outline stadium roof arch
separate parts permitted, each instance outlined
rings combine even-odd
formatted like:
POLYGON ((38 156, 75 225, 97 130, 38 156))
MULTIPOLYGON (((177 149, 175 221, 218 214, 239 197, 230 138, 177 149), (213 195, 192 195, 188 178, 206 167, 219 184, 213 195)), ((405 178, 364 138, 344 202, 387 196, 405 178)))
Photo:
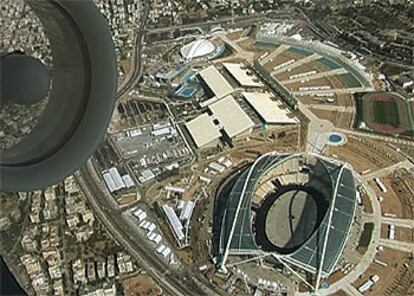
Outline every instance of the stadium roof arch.
POLYGON ((312 273, 318 273, 318 276, 327 276, 332 273, 337 262, 344 248, 351 229, 356 207, 356 189, 352 171, 344 165, 335 163, 322 158, 318 159, 321 173, 326 174, 330 181, 331 202, 328 209, 319 226, 303 245, 291 253, 286 254, 264 251, 256 244, 252 228, 251 198, 259 181, 266 173, 290 159, 300 156, 302 154, 279 154, 272 152, 261 156, 257 159, 239 175, 228 196, 226 205, 220 218, 220 231, 218 247, 218 263, 220 267, 224 268, 229 255, 253 255, 269 253, 289 263, 312 273))

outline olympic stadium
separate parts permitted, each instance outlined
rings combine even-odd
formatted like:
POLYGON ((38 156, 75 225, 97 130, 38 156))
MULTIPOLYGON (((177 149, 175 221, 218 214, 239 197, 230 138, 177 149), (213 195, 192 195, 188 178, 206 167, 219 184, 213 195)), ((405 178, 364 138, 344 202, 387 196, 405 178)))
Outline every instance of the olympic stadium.
POLYGON ((229 256, 255 256, 270 255, 285 264, 325 277, 333 272, 346 244, 353 223, 356 206, 356 186, 351 169, 339 162, 311 154, 285 154, 269 153, 261 156, 253 162, 237 171, 222 184, 216 196, 213 232, 213 244, 218 267, 225 269, 229 256))

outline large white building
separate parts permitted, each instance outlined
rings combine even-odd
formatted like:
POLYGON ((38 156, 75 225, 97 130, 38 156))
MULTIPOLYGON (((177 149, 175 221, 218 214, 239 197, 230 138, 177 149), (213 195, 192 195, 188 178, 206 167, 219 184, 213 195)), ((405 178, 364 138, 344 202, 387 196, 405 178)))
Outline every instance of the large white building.
POLYGON ((223 99, 216 102, 208 106, 212 113, 212 117, 218 121, 220 126, 230 138, 232 138, 240 134, 250 130, 254 126, 254 122, 250 118, 231 95, 223 99))
POLYGON ((297 119, 291 115, 290 111, 286 108, 284 108, 274 100, 272 100, 273 95, 269 93, 251 92, 243 92, 242 95, 251 106, 255 110, 265 123, 270 124, 293 124, 298 123, 297 119))
POLYGON ((264 85, 253 75, 255 74, 250 73, 246 66, 240 63, 223 63, 224 68, 229 72, 234 79, 236 79, 239 84, 244 87, 260 87, 264 85))
POLYGON ((180 50, 181 55, 187 60, 191 60, 198 57, 202 57, 210 54, 215 50, 215 46, 209 41, 205 39, 199 39, 183 46, 180 50))
POLYGON ((232 96, 228 96, 208 106, 211 115, 205 113, 188 122, 186 126, 197 147, 199 148, 213 145, 217 143, 223 132, 230 138, 233 138, 240 135, 250 133, 254 125, 254 123, 235 100, 232 96))
POLYGON ((207 86, 214 94, 218 99, 220 99, 226 97, 226 96, 231 94, 234 90, 233 88, 230 84, 222 75, 217 69, 214 65, 212 65, 208 67, 199 72, 199 74, 201 78, 207 86))
POLYGON ((186 126, 193 140, 197 147, 201 147, 205 146, 214 142, 220 138, 221 134, 218 127, 214 124, 213 119, 206 113, 205 113, 186 123, 186 126))

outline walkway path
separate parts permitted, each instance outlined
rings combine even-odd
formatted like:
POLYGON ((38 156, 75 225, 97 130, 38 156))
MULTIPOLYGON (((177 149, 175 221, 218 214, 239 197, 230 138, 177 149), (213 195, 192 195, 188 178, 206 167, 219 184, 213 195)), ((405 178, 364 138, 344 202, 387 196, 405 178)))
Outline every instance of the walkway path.
POLYGON ((361 176, 362 180, 367 181, 371 180, 377 177, 379 177, 386 176, 399 169, 410 169, 414 167, 414 166, 410 161, 406 160, 402 161, 392 165, 385 168, 380 169, 361 176))
POLYGON ((305 64, 306 64, 321 58, 321 56, 317 54, 313 54, 309 56, 296 61, 296 62, 283 66, 285 67, 280 68, 275 71, 271 72, 272 77, 273 76, 281 73, 287 70, 288 69, 293 69, 305 64))
POLYGON ((414 255, 414 243, 412 242, 408 242, 395 240, 385 239, 380 239, 379 244, 385 247, 387 247, 391 248, 404 252, 413 253, 414 255))
POLYGON ((266 57, 261 61, 259 62, 263 65, 283 52, 289 49, 291 47, 288 45, 284 45, 286 44, 279 46, 277 49, 272 52, 266 57))
POLYGON ((372 234, 372 240, 366 252, 361 259, 358 265, 348 274, 343 278, 334 283, 327 289, 323 289, 319 290, 319 295, 331 295, 345 287, 350 285, 363 275, 372 263, 376 255, 376 251, 378 244, 380 240, 381 230, 381 221, 382 217, 380 204, 376 197, 375 193, 366 182, 362 181, 360 175, 356 173, 356 177, 365 187, 371 203, 372 204, 373 212, 372 217, 374 221, 374 228, 372 234))
POLYGON ((347 74, 349 72, 343 68, 339 68, 339 69, 332 70, 314 74, 312 75, 290 79, 282 81, 280 82, 285 85, 287 84, 299 82, 303 80, 309 81, 327 77, 343 74, 347 74))
POLYGON ((323 110, 334 111, 343 112, 347 112, 351 113, 356 112, 356 108, 352 106, 343 106, 327 104, 308 104, 309 107, 312 108, 323 110))
POLYGON ((385 224, 392 224, 398 227, 409 228, 414 228, 414 220, 406 219, 395 218, 389 217, 382 217, 382 223, 385 224))
POLYGON ((361 296, 364 294, 362 294, 353 286, 351 285, 353 284, 348 283, 344 285, 343 290, 346 294, 353 296, 361 296))
POLYGON ((293 91, 293 94, 296 95, 306 95, 313 96, 317 94, 325 94, 327 95, 332 93, 339 94, 348 94, 358 92, 366 91, 366 89, 362 87, 358 87, 356 88, 341 88, 333 89, 319 90, 293 91))
POLYGON ((239 56, 250 62, 252 62, 254 58, 254 54, 253 52, 249 52, 245 50, 235 41, 231 40, 224 34, 219 34, 218 36, 226 43, 236 51, 239 56))

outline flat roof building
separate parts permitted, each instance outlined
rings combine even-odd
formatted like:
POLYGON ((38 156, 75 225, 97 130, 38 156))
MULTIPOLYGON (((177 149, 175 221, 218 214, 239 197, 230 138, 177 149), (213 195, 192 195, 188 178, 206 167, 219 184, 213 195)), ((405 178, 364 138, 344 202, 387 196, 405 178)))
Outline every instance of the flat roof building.
POLYGON ((186 126, 191 136, 195 143, 198 148, 202 147, 220 138, 221 134, 218 127, 214 124, 213 119, 206 113, 203 114, 188 122, 186 126))
POLYGON ((205 83, 209 89, 213 92, 216 97, 220 99, 230 94, 235 90, 233 88, 217 69, 214 65, 212 65, 208 67, 199 72, 199 74, 201 78, 205 83))
POLYGON ((200 148, 212 143, 217 140, 222 136, 221 129, 231 138, 232 138, 246 132, 250 132, 250 129, 254 126, 254 122, 250 118, 244 111, 231 95, 214 103, 213 103, 208 106, 212 114, 205 113, 186 123, 186 126, 197 147, 200 148))
POLYGON ((223 65, 227 71, 231 74, 233 78, 235 78, 240 85, 246 87, 260 87, 264 85, 260 82, 258 80, 253 74, 249 72, 245 65, 238 63, 223 63, 223 65))
POLYGON ((254 126, 254 122, 250 118, 235 100, 232 96, 227 96, 227 97, 217 102, 212 104, 208 107, 212 113, 212 117, 218 121, 221 128, 223 128, 227 135, 232 138, 250 129, 254 126))
POLYGON ((270 93, 248 92, 243 92, 242 95, 251 106, 259 115, 266 123, 273 124, 294 124, 299 121, 293 117, 289 117, 290 112, 286 109, 284 109, 275 101, 271 99, 272 95, 270 93))
POLYGON ((173 209, 173 208, 167 205, 163 205, 162 207, 165 213, 168 220, 169 224, 173 231, 176 239, 179 244, 180 244, 183 239, 184 239, 183 226, 177 215, 173 209))

